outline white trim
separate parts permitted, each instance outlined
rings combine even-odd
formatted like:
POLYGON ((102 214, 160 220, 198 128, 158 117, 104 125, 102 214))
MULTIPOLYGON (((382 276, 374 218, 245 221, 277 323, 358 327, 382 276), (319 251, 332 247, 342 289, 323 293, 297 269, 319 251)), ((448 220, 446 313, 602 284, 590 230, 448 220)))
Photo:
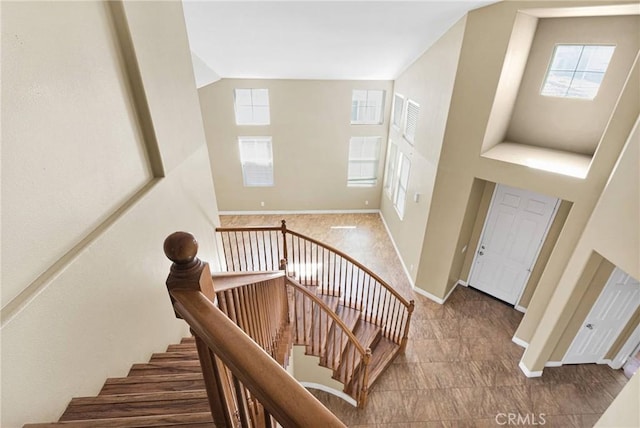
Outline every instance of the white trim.
POLYGON ((543 371, 531 371, 524 365, 523 361, 520 361, 518 365, 521 370, 525 375, 525 376, 529 378, 540 377, 542 376, 543 371))
POLYGON ((412 279, 409 271, 406 266, 398 248, 394 240, 389 228, 381 211, 377 210, 382 221, 388 236, 393 246, 400 261, 404 271, 408 279, 410 284, 415 291, 416 289, 415 284, 412 279))
POLYGON ((545 363, 545 367, 559 367, 563 365, 562 361, 549 361, 545 363))
POLYGON ((459 280, 458 279, 457 284, 461 285, 465 287, 468 287, 468 283, 466 281, 462 280, 459 280))
POLYGON ((320 390, 331 394, 338 397, 352 405, 352 406, 357 407, 357 402, 350 396, 341 391, 332 388, 322 384, 310 382, 304 382, 300 381, 299 383, 306 388, 310 388, 320 390))
POLYGON ((271 210, 251 211, 247 210, 237 211, 219 211, 219 215, 267 215, 290 214, 370 214, 379 213, 380 209, 355 209, 351 210, 271 210))
POLYGON ((444 298, 440 298, 430 293, 425 290, 414 285, 413 290, 418 293, 439 304, 443 305, 455 289, 459 282, 457 282, 454 285, 444 298))
POLYGON ((513 336, 511 340, 516 344, 526 349, 530 345, 527 342, 515 336, 513 336))
POLYGON ((524 313, 526 313, 527 308, 519 305, 517 304, 513 307, 518 311, 524 313))

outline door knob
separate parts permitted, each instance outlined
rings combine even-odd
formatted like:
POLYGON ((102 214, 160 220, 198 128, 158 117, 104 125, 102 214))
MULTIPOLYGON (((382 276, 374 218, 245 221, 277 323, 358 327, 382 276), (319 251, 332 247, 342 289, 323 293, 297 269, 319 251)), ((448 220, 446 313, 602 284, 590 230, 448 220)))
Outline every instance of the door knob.
POLYGON ((480 255, 484 255, 484 253, 482 250, 477 253, 480 255))
POLYGON ((591 330, 592 330, 594 326, 590 323, 588 325, 587 323, 585 327, 591 330))

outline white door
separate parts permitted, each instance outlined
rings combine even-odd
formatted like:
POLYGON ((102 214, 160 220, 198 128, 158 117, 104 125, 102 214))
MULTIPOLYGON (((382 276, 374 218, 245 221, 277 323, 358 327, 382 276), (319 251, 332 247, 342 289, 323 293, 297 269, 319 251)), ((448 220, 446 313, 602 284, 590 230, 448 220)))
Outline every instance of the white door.
POLYGON ((609 349, 634 312, 640 304, 640 283, 620 269, 615 268, 603 290, 595 303, 565 356, 563 363, 569 364, 601 362, 609 349))
POLYGON ((536 259, 558 205, 558 199, 529 191, 498 184, 495 190, 472 267, 468 284, 497 298, 514 305, 519 299, 536 259))

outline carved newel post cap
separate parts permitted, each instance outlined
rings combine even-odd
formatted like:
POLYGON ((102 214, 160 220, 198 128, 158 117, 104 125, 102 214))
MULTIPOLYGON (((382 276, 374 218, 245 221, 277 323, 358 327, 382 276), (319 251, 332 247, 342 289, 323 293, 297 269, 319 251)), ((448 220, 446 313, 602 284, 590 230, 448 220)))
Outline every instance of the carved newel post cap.
POLYGON ((189 233, 180 231, 173 233, 166 238, 164 242, 164 252, 168 259, 169 259, 176 264, 181 265, 191 264, 196 257, 198 249, 198 245, 197 241, 193 235, 189 233))

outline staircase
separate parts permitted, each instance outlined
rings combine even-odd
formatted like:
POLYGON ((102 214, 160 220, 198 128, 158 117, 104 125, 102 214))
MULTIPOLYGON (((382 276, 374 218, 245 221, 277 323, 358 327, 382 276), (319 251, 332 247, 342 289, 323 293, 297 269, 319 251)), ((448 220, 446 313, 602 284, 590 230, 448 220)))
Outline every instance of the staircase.
POLYGON ((194 339, 194 337, 183 338, 180 344, 170 345, 164 353, 153 354, 149 362, 144 364, 134 364, 125 378, 108 378, 97 397, 81 397, 72 399, 59 421, 54 423, 25 424, 26 428, 64 427, 75 428, 118 427, 163 427, 174 426, 185 428, 214 427, 194 339))
POLYGON ((167 286, 176 315, 188 322, 195 336, 169 346, 165 353, 154 354, 147 364, 134 364, 125 378, 108 379, 97 397, 73 398, 58 422, 25 425, 32 428, 64 425, 74 427, 209 427, 214 426, 272 428, 277 420, 284 427, 320 425, 328 427, 344 427, 341 422, 285 371, 292 346, 303 346, 306 354, 319 357, 319 364, 331 370, 332 378, 343 384, 343 389, 360 408, 365 407, 369 390, 385 369, 405 347, 414 303, 407 301, 380 278, 344 253, 298 233, 288 230, 283 220, 281 227, 269 228, 216 229, 224 257, 226 271, 211 275, 208 265, 197 258, 197 242, 192 235, 182 232, 173 233, 165 242, 165 253, 173 262, 167 286))

